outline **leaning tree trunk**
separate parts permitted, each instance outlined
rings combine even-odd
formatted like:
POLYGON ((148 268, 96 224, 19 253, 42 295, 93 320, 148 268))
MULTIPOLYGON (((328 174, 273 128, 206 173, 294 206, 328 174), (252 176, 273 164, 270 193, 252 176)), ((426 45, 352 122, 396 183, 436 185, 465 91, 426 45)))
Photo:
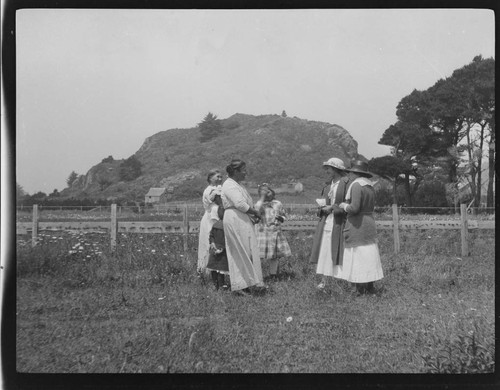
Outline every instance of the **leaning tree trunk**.
POLYGON ((494 207, 494 192, 495 170, 495 134, 494 123, 491 129, 491 134, 489 144, 488 168, 488 178, 487 199, 487 208, 494 207))
POLYGON ((484 132, 486 124, 487 123, 481 123, 480 143, 479 148, 479 152, 477 170, 478 170, 477 177, 477 186, 476 188, 477 190, 475 198, 475 207, 480 207, 481 202, 482 190, 482 164, 484 139, 484 132))

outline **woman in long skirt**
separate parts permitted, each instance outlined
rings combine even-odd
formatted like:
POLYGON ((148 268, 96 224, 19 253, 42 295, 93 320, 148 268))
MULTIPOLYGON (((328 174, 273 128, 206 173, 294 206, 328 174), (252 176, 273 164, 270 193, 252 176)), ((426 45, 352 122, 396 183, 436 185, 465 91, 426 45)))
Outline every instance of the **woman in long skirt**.
POLYGON ((200 223, 199 233, 198 254, 197 269, 200 274, 204 272, 208 261, 209 253, 209 235, 214 222, 211 218, 211 209, 218 206, 214 202, 215 196, 221 194, 222 173, 218 170, 211 170, 208 174, 207 180, 209 184, 203 193, 202 201, 205 212, 200 223))
POLYGON ((327 196, 325 200, 325 205, 320 205, 320 214, 324 220, 324 224, 320 225, 321 230, 314 239, 310 262, 317 262, 316 273, 321 276, 321 281, 316 288, 321 290, 325 288, 329 277, 338 277, 342 265, 344 248, 343 230, 345 222, 345 212, 337 206, 344 200, 349 180, 346 175, 344 163, 341 159, 334 157, 323 163, 323 169, 329 180, 330 184, 330 188, 327 196))
POLYGON ((247 190, 241 183, 246 177, 246 164, 241 160, 232 160, 226 169, 229 178, 222 184, 222 200, 225 211, 223 224, 231 285, 231 290, 249 292, 248 288, 252 286, 264 287, 259 251, 254 224, 260 217, 259 213, 253 206, 253 202, 247 190))
POLYGON ((343 263, 339 277, 355 284, 358 294, 375 293, 373 282, 383 278, 383 273, 377 241, 375 221, 373 215, 375 196, 373 184, 369 179, 373 176, 368 171, 366 162, 358 161, 353 163, 352 168, 348 170, 353 181, 348 188, 345 201, 339 205, 347 212, 347 220, 344 230, 345 245, 343 263))

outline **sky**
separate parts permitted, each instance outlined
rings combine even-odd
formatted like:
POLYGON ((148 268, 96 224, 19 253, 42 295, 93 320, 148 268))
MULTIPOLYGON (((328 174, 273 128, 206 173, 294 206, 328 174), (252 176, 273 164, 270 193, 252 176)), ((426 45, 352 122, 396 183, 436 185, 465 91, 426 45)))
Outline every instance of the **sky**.
POLYGON ((424 90, 472 61, 476 55, 494 59, 495 37, 494 11, 477 9, 227 10, 23 9, 16 12, 16 181, 30 194, 40 191, 48 193, 65 188, 67 178, 72 171, 83 174, 110 154, 116 159, 128 158, 138 150, 146 138, 163 130, 195 127, 209 111, 224 119, 236 113, 256 115, 286 113, 303 119, 332 123, 344 127, 358 143, 358 152, 368 158, 389 154, 389 148, 377 144, 383 133, 396 119, 396 107, 399 101, 415 89, 424 90))

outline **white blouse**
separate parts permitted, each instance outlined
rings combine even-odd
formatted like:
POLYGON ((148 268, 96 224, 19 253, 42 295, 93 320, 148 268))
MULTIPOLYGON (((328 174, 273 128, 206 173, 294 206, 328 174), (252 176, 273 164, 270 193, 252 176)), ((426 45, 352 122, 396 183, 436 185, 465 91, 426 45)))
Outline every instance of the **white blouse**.
POLYGON ((203 191, 202 201, 205 211, 210 212, 213 205, 213 200, 214 202, 215 195, 220 194, 221 188, 221 186, 216 186, 210 185, 203 191))
POLYGON ((253 207, 253 201, 245 187, 241 185, 234 180, 228 177, 222 186, 222 194, 221 196, 224 208, 234 208, 244 213, 248 211, 250 207, 253 207))

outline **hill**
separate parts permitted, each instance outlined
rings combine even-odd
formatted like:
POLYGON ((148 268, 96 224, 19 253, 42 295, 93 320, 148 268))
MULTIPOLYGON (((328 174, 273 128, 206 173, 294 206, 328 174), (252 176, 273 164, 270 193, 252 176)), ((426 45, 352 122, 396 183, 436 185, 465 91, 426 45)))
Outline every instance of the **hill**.
POLYGON ((276 115, 256 115, 236 114, 221 121, 222 133, 215 138, 205 142, 200 142, 200 132, 198 128, 164 130, 147 138, 134 156, 142 165, 142 174, 133 181, 120 181, 119 171, 122 160, 103 161, 90 169, 87 174, 81 176, 69 187, 60 192, 62 197, 81 197, 132 200, 141 201, 150 187, 167 187, 169 200, 188 200, 199 199, 206 184, 206 175, 211 168, 218 168, 224 172, 226 164, 233 158, 240 158, 247 162, 249 172, 247 180, 252 183, 267 182, 273 185, 280 185, 295 180, 301 182, 304 187, 304 193, 293 198, 298 202, 314 199, 320 190, 325 177, 322 168, 322 162, 333 156, 341 158, 346 162, 356 158, 364 159, 357 152, 357 143, 345 129, 338 125, 276 115))

